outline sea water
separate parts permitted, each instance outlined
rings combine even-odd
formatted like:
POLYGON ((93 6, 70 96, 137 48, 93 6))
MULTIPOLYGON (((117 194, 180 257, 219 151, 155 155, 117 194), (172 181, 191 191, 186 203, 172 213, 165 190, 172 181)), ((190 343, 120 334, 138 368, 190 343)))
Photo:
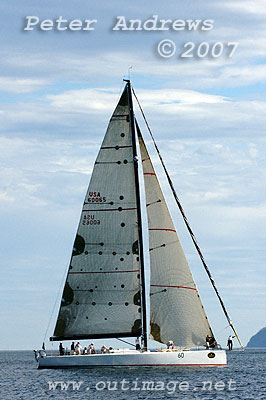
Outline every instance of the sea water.
POLYGON ((266 349, 249 350, 243 351, 236 351, 228 352, 228 365, 224 367, 176 367, 108 368, 78 369, 39 370, 32 351, 14 351, 0 352, 0 399, 9 400, 51 399, 55 400, 68 399, 106 399, 110 400, 137 399, 168 399, 175 398, 211 400, 234 399, 242 400, 247 399, 266 399, 266 378, 265 374, 266 366, 266 349))

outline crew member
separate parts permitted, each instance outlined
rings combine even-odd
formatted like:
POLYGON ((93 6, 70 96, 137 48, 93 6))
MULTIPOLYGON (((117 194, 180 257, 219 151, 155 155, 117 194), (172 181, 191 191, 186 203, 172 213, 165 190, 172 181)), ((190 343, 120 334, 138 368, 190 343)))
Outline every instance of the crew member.
POLYGON ((229 351, 231 351, 233 347, 233 343, 232 339, 236 337, 235 336, 229 335, 228 339, 227 344, 229 351))
POLYGON ((59 347, 59 352, 60 356, 63 356, 65 352, 65 348, 63 346, 62 342, 60 342, 59 347))
POLYGON ((206 338, 206 349, 213 348, 217 347, 217 343, 214 337, 215 336, 211 336, 207 335, 206 338))
POLYGON ((93 344, 93 342, 91 343, 90 344, 88 348, 88 354, 95 354, 94 342, 93 344))
POLYGON ((78 355, 82 354, 81 353, 82 347, 80 343, 81 342, 77 342, 76 346, 75 347, 75 353, 78 355))
POLYGON ((167 343, 167 349, 174 349, 174 342, 171 340, 170 339, 167 343))
POLYGON ((73 341, 71 344, 71 355, 74 355, 75 351, 75 344, 73 341))
POLYGON ((101 348, 101 353, 103 354, 109 352, 109 350, 104 344, 101 348))

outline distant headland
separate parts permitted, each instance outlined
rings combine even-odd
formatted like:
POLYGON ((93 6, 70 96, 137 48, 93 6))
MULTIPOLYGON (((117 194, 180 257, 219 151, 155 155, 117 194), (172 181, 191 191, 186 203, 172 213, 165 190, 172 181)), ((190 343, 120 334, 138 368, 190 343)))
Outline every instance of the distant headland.
POLYGON ((253 347, 263 348, 261 347, 266 347, 266 327, 263 328, 253 336, 251 338, 247 344, 248 349, 249 348, 253 347))

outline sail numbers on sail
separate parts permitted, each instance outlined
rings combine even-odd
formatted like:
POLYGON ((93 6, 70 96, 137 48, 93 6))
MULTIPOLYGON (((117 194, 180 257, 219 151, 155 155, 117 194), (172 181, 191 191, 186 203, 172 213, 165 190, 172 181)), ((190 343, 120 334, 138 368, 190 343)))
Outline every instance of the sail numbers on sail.
POLYGON ((89 197, 87 199, 88 203, 103 203, 101 202, 105 203, 106 202, 106 198, 105 196, 101 196, 101 193, 99 192, 89 192, 89 197))

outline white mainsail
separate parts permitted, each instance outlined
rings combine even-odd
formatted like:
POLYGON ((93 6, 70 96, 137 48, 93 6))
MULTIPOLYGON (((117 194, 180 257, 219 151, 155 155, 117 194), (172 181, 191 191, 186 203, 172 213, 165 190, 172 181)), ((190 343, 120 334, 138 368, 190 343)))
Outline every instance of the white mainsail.
POLYGON ((146 204, 148 219, 151 273, 150 282, 150 338, 165 344, 172 339, 177 346, 192 346, 205 345, 206 341, 206 335, 213 336, 195 284, 177 234, 165 200, 152 164, 146 147, 138 127, 137 126, 143 168, 146 199, 146 204))
POLYGON ((141 334, 140 286, 135 182, 133 161, 132 138, 129 121, 128 88, 126 87, 112 116, 94 167, 83 207, 72 256, 54 334, 55 338, 65 339, 70 338, 136 336, 141 334))

